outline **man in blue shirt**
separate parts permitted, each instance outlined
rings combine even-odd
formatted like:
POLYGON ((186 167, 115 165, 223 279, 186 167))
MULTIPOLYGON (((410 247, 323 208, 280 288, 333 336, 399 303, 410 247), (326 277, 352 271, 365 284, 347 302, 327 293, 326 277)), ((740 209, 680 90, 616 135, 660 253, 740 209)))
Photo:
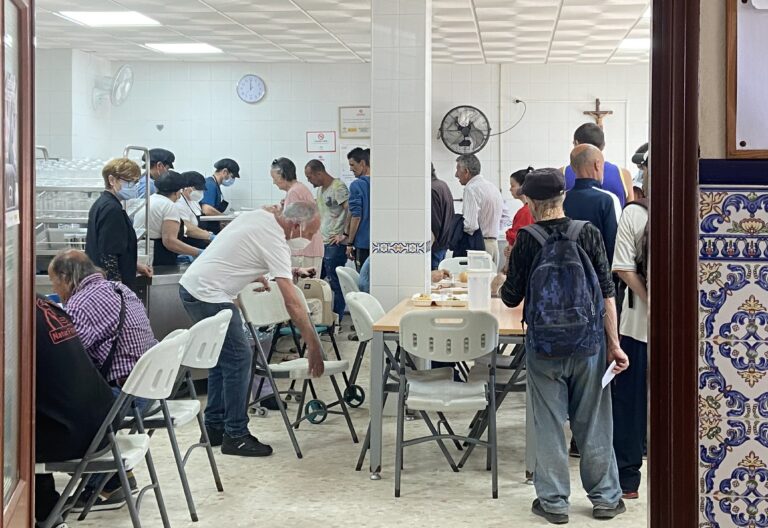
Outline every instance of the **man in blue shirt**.
MULTIPOLYGON (((201 211, 203 216, 222 216, 230 204, 223 197, 221 186, 229 187, 235 183, 235 179, 240 178, 239 172, 240 168, 238 163, 232 159, 228 158, 223 158, 214 164, 215 173, 206 179, 206 186, 203 197, 200 202, 201 211)), ((221 223, 216 221, 206 221, 200 223, 199 227, 215 234, 219 233, 221 229, 221 223)))
POLYGON ((602 153, 598 148, 587 144, 582 144, 573 149, 570 156, 571 164, 576 176, 573 188, 567 192, 564 204, 565 215, 572 219, 588 221, 597 227, 602 235, 609 262, 612 262, 618 224, 622 209, 618 197, 602 188, 604 161, 602 153))
MULTIPOLYGON (((156 192, 154 181, 165 175, 169 170, 174 168, 175 156, 171 151, 161 148, 154 148, 149 150, 150 163, 149 167, 150 177, 150 195, 156 192)), ((146 196, 146 177, 141 177, 137 183, 137 198, 143 198, 146 196)), ((146 156, 142 156, 142 161, 146 164, 146 156)))
POLYGON ((355 262, 358 272, 369 256, 370 250, 370 149, 363 149, 358 147, 349 152, 348 159, 349 165, 356 178, 349 188, 349 201, 350 223, 348 233, 348 239, 352 243, 347 249, 347 257, 355 262))

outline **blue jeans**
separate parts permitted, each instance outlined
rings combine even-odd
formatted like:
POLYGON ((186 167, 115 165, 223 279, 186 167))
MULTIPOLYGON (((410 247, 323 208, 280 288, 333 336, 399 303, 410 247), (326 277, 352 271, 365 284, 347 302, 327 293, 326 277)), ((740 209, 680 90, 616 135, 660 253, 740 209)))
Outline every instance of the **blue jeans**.
POLYGON ((431 270, 436 270, 439 268, 439 264, 444 260, 447 253, 447 249, 436 250, 432 249, 431 254, 431 270))
POLYGON ((529 395, 531 399, 536 438, 536 466, 534 472, 534 483, 537 495, 544 509, 551 513, 568 514, 570 486, 568 456, 563 427, 568 418, 581 456, 580 469, 582 484, 594 506, 612 508, 616 506, 622 494, 613 446, 613 421, 610 389, 601 387, 602 377, 607 368, 605 346, 601 352, 588 358, 542 359, 530 352, 526 356, 529 395))
POLYGON ((243 325, 239 311, 233 303, 209 303, 198 300, 180 286, 180 297, 187 313, 195 323, 212 316, 225 309, 229 309, 233 312, 218 362, 208 373, 208 399, 205 411, 205 423, 208 428, 222 430, 231 438, 238 438, 249 434, 247 407, 249 378, 251 374, 252 351, 243 329, 243 325))
POLYGON ((339 322, 342 319, 345 308, 345 302, 338 277, 335 269, 340 266, 345 266, 347 261, 346 246, 338 245, 324 245, 323 268, 322 277, 329 283, 334 295, 333 311, 339 316, 339 322))

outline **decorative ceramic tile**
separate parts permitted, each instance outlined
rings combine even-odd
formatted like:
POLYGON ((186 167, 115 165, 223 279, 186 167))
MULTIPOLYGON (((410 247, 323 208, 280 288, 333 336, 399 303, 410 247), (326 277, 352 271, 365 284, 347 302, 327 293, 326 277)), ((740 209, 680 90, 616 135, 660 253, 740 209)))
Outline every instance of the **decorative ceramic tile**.
POLYGON ((768 262, 768 237, 756 237, 741 235, 699 235, 699 256, 701 260, 716 260, 768 262))
MULTIPOLYGON (((761 383, 768 369, 768 343, 753 345, 745 342, 717 344, 706 341, 700 343, 699 358, 699 442, 700 490, 701 494, 716 493, 723 495, 744 495, 749 492, 740 478, 749 474, 751 465, 755 464, 755 453, 760 453, 764 462, 768 462, 768 407, 768 395, 765 383, 761 383)), ((768 480, 761 484, 763 496, 768 496, 768 480)))
MULTIPOLYGON (((768 501, 759 496, 755 496, 732 498, 718 498, 714 496, 706 496, 700 498, 700 511, 699 528, 728 528, 732 527, 763 528, 768 527, 768 501)), ((756 474, 756 481, 767 478, 765 473, 756 474)))
POLYGON ((423 254, 429 252, 431 249, 431 242, 419 242, 397 241, 395 242, 374 242, 372 245, 372 253, 379 254, 423 254))
POLYGON ((768 340, 768 265, 761 264, 718 262, 699 262, 699 339, 720 339, 755 342, 768 340))
POLYGON ((768 187, 741 187, 703 186, 700 189, 699 211, 700 227, 700 235, 740 235, 756 237, 768 237, 768 187))

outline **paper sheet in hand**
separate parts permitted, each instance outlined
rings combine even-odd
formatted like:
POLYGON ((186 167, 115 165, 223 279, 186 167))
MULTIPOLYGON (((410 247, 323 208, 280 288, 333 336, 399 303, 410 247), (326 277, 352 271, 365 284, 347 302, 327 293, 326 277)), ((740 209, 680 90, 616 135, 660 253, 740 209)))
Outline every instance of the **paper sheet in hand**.
POLYGON ((616 375, 611 371, 616 367, 616 362, 614 359, 611 363, 603 376, 602 381, 602 388, 605 388, 611 381, 616 375))

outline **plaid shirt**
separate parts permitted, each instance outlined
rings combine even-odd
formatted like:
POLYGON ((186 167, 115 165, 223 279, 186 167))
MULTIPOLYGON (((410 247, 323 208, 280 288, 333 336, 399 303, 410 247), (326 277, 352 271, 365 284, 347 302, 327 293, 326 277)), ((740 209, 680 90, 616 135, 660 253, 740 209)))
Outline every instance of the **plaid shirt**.
POLYGON ((125 303, 125 319, 110 371, 107 376, 108 382, 124 379, 129 375, 139 358, 156 343, 144 306, 135 294, 124 284, 108 281, 100 274, 93 274, 84 279, 67 303, 66 309, 89 356, 99 369, 106 360, 113 343, 119 322, 121 304, 120 297, 115 291, 115 285, 122 292, 125 303))

